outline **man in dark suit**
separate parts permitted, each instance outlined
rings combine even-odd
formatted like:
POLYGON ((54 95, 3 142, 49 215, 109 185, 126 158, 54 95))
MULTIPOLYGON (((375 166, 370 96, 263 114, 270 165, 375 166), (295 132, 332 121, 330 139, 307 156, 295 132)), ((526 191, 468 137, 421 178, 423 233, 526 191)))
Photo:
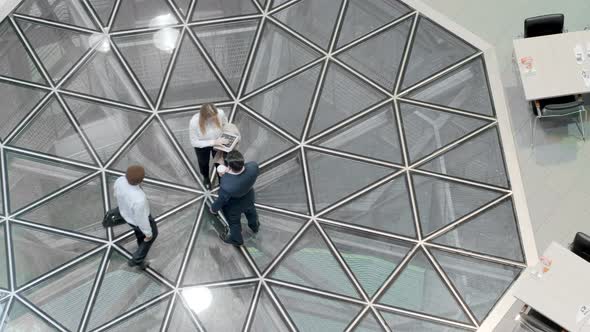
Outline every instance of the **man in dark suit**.
POLYGON ((237 151, 232 151, 227 154, 225 160, 227 167, 227 171, 221 176, 219 196, 212 205, 210 210, 213 214, 217 214, 219 210, 222 210, 229 224, 229 234, 221 237, 224 242, 235 245, 242 245, 243 241, 241 230, 241 214, 244 213, 248 221, 248 225, 253 232, 257 233, 259 229, 258 215, 255 206, 255 195, 253 187, 259 174, 259 168, 257 162, 251 162, 245 163, 243 155, 237 151))

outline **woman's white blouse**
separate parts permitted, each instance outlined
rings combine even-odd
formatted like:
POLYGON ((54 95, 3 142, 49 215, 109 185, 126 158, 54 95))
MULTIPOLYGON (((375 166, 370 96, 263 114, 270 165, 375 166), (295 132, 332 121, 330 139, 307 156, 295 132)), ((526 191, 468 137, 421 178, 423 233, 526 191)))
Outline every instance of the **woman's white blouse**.
POLYGON ((217 116, 222 127, 218 129, 212 121, 206 123, 206 132, 202 134, 199 125, 199 113, 195 114, 191 119, 189 125, 189 134, 192 147, 200 148, 213 146, 216 139, 220 137, 222 133, 222 128, 228 121, 226 116, 223 110, 219 109, 217 116))

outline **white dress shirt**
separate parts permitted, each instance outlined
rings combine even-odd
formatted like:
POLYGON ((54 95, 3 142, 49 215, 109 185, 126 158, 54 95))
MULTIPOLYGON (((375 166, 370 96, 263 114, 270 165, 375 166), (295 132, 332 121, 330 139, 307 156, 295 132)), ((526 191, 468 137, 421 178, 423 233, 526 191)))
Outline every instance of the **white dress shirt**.
POLYGON ((119 209, 121 215, 127 223, 139 227, 143 234, 147 237, 151 237, 152 235, 151 227, 149 221, 150 210, 148 201, 145 194, 139 185, 133 185, 129 184, 125 176, 121 176, 115 181, 114 188, 114 193, 119 209))
POLYGON ((209 121, 205 126, 206 132, 202 133, 200 129, 199 122, 200 117, 199 113, 195 114, 191 119, 189 125, 189 132, 191 144, 193 147, 200 148, 213 146, 216 139, 218 139, 221 135, 223 130, 223 126, 228 122, 227 118, 223 110, 219 109, 217 116, 219 120, 221 127, 217 128, 213 122, 209 121))

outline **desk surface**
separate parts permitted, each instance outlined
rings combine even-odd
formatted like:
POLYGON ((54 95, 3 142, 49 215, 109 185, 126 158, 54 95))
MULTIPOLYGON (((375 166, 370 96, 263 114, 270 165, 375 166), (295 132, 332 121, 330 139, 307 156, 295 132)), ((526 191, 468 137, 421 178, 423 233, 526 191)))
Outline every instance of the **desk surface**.
POLYGON ((513 40, 516 59, 524 89, 526 99, 530 101, 558 96, 589 93, 590 87, 586 86, 582 77, 582 69, 590 70, 590 58, 587 54, 587 46, 590 41, 590 31, 579 31, 531 38, 513 40), (520 62, 521 57, 532 56, 535 73, 526 73, 520 62), (585 58, 585 62, 579 65, 576 61, 574 49, 578 44, 582 46, 585 58))
POLYGON ((544 273, 539 280, 531 273, 535 268, 528 268, 519 279, 515 286, 514 296, 530 306, 569 331, 590 332, 590 314, 584 316, 579 314, 581 306, 585 305, 590 308, 590 264, 559 244, 552 242, 543 255, 553 261, 548 272, 544 273))

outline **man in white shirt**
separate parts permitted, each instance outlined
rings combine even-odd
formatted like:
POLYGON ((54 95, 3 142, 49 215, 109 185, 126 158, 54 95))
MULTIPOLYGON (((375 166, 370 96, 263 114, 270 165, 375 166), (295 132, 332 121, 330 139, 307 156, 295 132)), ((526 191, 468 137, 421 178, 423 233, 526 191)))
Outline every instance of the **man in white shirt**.
POLYGON ((144 260, 158 235, 158 231, 157 226, 154 220, 150 215, 149 205, 147 198, 140 185, 143 181, 145 174, 144 167, 135 165, 127 168, 126 175, 118 178, 114 185, 114 195, 117 201, 120 213, 123 218, 133 229, 137 240, 138 247, 131 260, 128 262, 129 266, 138 266, 142 269, 147 268, 150 264, 144 260))

